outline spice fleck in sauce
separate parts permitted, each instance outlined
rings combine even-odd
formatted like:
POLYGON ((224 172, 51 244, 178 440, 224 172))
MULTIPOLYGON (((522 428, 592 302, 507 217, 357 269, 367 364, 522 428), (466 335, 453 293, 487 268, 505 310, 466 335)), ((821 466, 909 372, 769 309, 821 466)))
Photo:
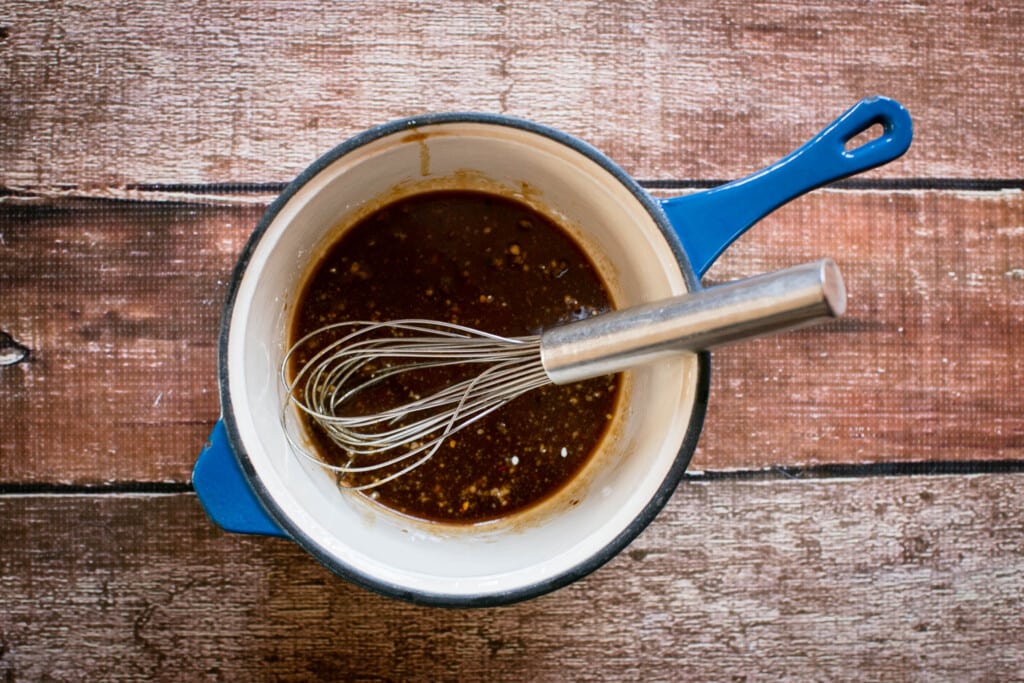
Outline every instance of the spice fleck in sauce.
MULTIPOLYGON (((596 269, 573 239, 546 217, 522 203, 487 193, 468 191, 440 191, 416 195, 385 206, 349 228, 316 265, 300 297, 291 331, 292 343, 318 327, 347 320, 385 321, 410 317, 446 321, 506 336, 537 334, 543 329, 610 310, 610 297, 596 269)), ((414 517, 440 522, 475 523, 495 519, 527 508, 554 494, 578 473, 603 437, 619 394, 618 377, 605 377, 565 386, 548 386, 525 395, 450 437, 429 462, 403 476, 364 493, 385 506, 414 517)), ((349 458, 308 419, 305 427, 321 458, 332 464, 345 464, 349 458)), ((312 353, 296 354, 292 375, 312 353)), ((367 474, 351 481, 365 483, 367 474)))

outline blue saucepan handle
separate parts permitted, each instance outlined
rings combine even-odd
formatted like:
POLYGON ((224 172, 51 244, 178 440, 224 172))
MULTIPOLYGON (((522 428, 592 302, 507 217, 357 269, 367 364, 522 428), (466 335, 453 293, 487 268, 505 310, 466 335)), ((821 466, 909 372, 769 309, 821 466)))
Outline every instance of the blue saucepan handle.
POLYGON ((878 166, 898 158, 909 148, 912 138, 912 124, 909 114, 898 102, 880 95, 861 100, 803 146, 779 161, 748 177, 701 192, 662 201, 662 207, 678 235, 695 272, 701 277, 720 254, 752 225, 779 206, 817 187, 878 166), (876 125, 882 125, 882 135, 853 149, 847 149, 847 142, 876 125))
POLYGON ((265 510, 253 491, 236 458, 222 420, 218 420, 195 465, 192 476, 193 487, 208 516, 226 531, 287 537, 285 533, 265 510))

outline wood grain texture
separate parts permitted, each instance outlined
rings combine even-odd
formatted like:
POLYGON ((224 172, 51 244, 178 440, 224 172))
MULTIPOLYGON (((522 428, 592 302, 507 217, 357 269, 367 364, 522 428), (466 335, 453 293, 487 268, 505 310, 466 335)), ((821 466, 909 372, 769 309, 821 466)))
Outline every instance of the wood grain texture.
POLYGON ((800 331, 721 350, 714 355, 711 407, 696 466, 709 468, 800 463, 986 460, 1024 458, 1024 290, 1024 197, 1021 193, 855 193, 823 191, 783 207, 737 241, 708 273, 709 283, 747 276, 825 256, 833 256, 843 272, 849 295, 848 315, 827 329, 800 331))
POLYGON ((983 0, 615 1, 514 2, 357 0, 341 3, 121 0, 102 3, 0 2, 0 681, 129 680, 442 680, 1024 681, 1024 391, 1024 153, 1017 141, 1024 126, 1024 4, 983 0), (841 323, 715 352, 709 414, 692 468, 713 474, 685 481, 654 523, 620 556, 578 584, 527 603, 494 610, 445 611, 390 601, 341 582, 288 541, 224 534, 205 515, 187 489, 192 464, 217 415, 216 340, 222 299, 236 256, 274 192, 315 158, 358 131, 397 117, 443 110, 499 111, 554 126, 594 144, 638 178, 667 183, 738 178, 788 153, 860 98, 876 92, 901 100, 915 120, 915 143, 904 158, 864 177, 870 190, 819 191, 776 212, 732 247, 707 275, 715 283, 825 256, 837 259, 850 291, 850 313, 841 323), (932 470, 972 475, 908 476, 932 470))
POLYGON ((217 416, 216 346, 221 306, 232 266, 262 210, 258 209, 215 210, 201 206, 77 203, 73 206, 2 210, 0 221, 0 328, 32 351, 25 362, 0 368, 0 412, 5 426, 0 434, 0 481, 41 481, 59 483, 98 483, 114 481, 187 481, 191 464, 217 416))
MULTIPOLYGON (((850 298, 848 316, 840 323, 724 349, 714 354, 710 411, 692 468, 718 470, 838 463, 1013 460, 1024 455, 1024 228, 1024 197, 1021 193, 873 192, 828 191, 812 194, 780 210, 738 241, 708 274, 710 284, 832 255, 846 277, 850 298)), ((62 208, 0 207, 0 329, 32 351, 26 362, 0 367, 0 482, 93 484, 114 481, 187 481, 194 457, 216 418, 216 338, 224 289, 237 255, 261 212, 259 208, 75 202, 62 208)))
POLYGON ((140 183, 285 182, 322 153, 362 129, 398 117, 440 110, 492 110, 537 120, 583 137, 641 178, 737 178, 784 155, 862 97, 880 92, 902 101, 915 117, 917 137, 911 154, 873 177, 1019 178, 1023 159, 1014 139, 1024 126, 1020 42, 1024 8, 1017 3, 950 0, 923 3, 904 0, 752 4, 739 0, 690 2, 573 0, 554 3, 425 2, 261 3, 118 0, 101 4, 13 0, 0 10, 0 187, 50 190, 71 185, 82 191, 140 183))
POLYGON ((823 482, 720 482, 684 485, 652 526, 623 554, 579 583, 536 600, 504 608, 462 611, 415 607, 356 589, 336 578, 287 541, 226 535, 211 527, 192 495, 153 496, 7 497, 0 499, 0 674, 4 680, 617 680, 897 680, 1024 681, 1024 638, 1019 627, 1024 595, 1020 578, 1024 568, 1024 477, 1008 475, 969 477, 905 477, 823 482))

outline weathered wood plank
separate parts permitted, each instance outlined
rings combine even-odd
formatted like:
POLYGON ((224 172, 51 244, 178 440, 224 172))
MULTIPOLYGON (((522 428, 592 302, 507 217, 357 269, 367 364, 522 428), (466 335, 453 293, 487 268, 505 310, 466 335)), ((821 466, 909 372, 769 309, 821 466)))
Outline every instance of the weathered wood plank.
POLYGON ((1024 604, 1024 479, 1019 475, 968 477, 903 477, 837 481, 720 482, 684 485, 653 525, 622 555, 580 583, 534 601, 499 609, 462 611, 422 608, 392 601, 346 585, 287 541, 226 536, 209 525, 193 496, 0 497, 0 677, 9 680, 411 680, 945 680, 1024 681, 1024 640, 1019 623, 1024 604))
POLYGON ((844 274, 849 294, 848 316, 827 329, 801 331, 722 350, 714 354, 711 407, 696 466, 709 468, 802 463, 1024 459, 1024 281, 1024 195, 1017 193, 867 193, 823 192, 785 206, 739 240, 709 272, 709 282, 747 276, 824 256, 833 256, 844 274))
POLYGON ((199 206, 78 204, 71 208, 2 209, 0 229, 0 328, 31 350, 27 360, 14 366, 0 366, 0 481, 38 481, 66 483, 148 480, 187 481, 192 461, 217 416, 216 343, 222 298, 231 268, 262 209, 211 209, 199 206))
POLYGON ((1018 3, 815 0, 754 5, 738 0, 668 3, 651 0, 611 3, 589 0, 549 3, 424 2, 406 3, 183 2, 42 3, 14 0, 0 11, 0 187, 117 186, 135 183, 265 182, 286 180, 326 150, 363 128, 397 117, 439 110, 493 110, 534 119, 583 137, 643 178, 735 178, 784 155, 859 98, 878 92, 902 100, 916 118, 917 141, 909 157, 879 173, 894 177, 1020 178, 1021 157, 1011 138, 1024 127, 1024 99, 1018 83, 1024 60, 1019 47, 1024 11, 1018 3))
MULTIPOLYGON (((1024 451, 1024 239, 1024 197, 1021 193, 867 192, 819 192, 780 210, 733 246, 709 274, 709 282, 747 276, 828 255, 836 257, 851 290, 848 318, 837 324, 721 350, 714 355, 710 412, 693 468, 718 470, 829 463, 1022 459, 1024 451)), ((259 214, 259 208, 100 203, 53 209, 0 207, 0 329, 31 350, 28 361, 0 367, 0 482, 187 481, 194 456, 217 416, 215 349, 220 304, 233 262, 259 214)))

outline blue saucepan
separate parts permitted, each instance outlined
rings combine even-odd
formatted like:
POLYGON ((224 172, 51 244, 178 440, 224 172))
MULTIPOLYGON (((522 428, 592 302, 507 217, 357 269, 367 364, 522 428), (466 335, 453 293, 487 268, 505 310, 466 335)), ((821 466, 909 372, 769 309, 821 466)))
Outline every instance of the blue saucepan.
POLYGON ((602 270, 619 303, 626 306, 697 290, 700 278, 724 249, 758 220, 782 204, 817 187, 891 161, 908 150, 913 132, 906 109, 891 99, 870 96, 855 105, 797 151, 749 177, 705 191, 665 200, 653 198, 618 166, 591 146, 553 129, 509 117, 484 114, 437 114, 396 121, 361 133, 323 156, 289 185, 267 211, 242 252, 228 288, 219 344, 221 416, 192 473, 194 487, 209 516, 227 531, 283 536, 292 539, 328 568, 360 586, 417 603, 454 606, 503 604, 540 595, 586 575, 619 552, 656 516, 680 481, 693 453, 704 419, 709 383, 710 355, 702 352, 627 373, 624 402, 613 433, 567 493, 515 518, 475 527, 436 525, 390 514, 359 495, 341 492, 327 471, 291 453, 280 419, 286 403, 278 373, 287 344, 288 315, 314 256, 349 223, 385 199, 438 188, 484 189, 530 200, 571 228, 602 270), (877 124, 882 134, 851 150, 847 143, 877 124))

